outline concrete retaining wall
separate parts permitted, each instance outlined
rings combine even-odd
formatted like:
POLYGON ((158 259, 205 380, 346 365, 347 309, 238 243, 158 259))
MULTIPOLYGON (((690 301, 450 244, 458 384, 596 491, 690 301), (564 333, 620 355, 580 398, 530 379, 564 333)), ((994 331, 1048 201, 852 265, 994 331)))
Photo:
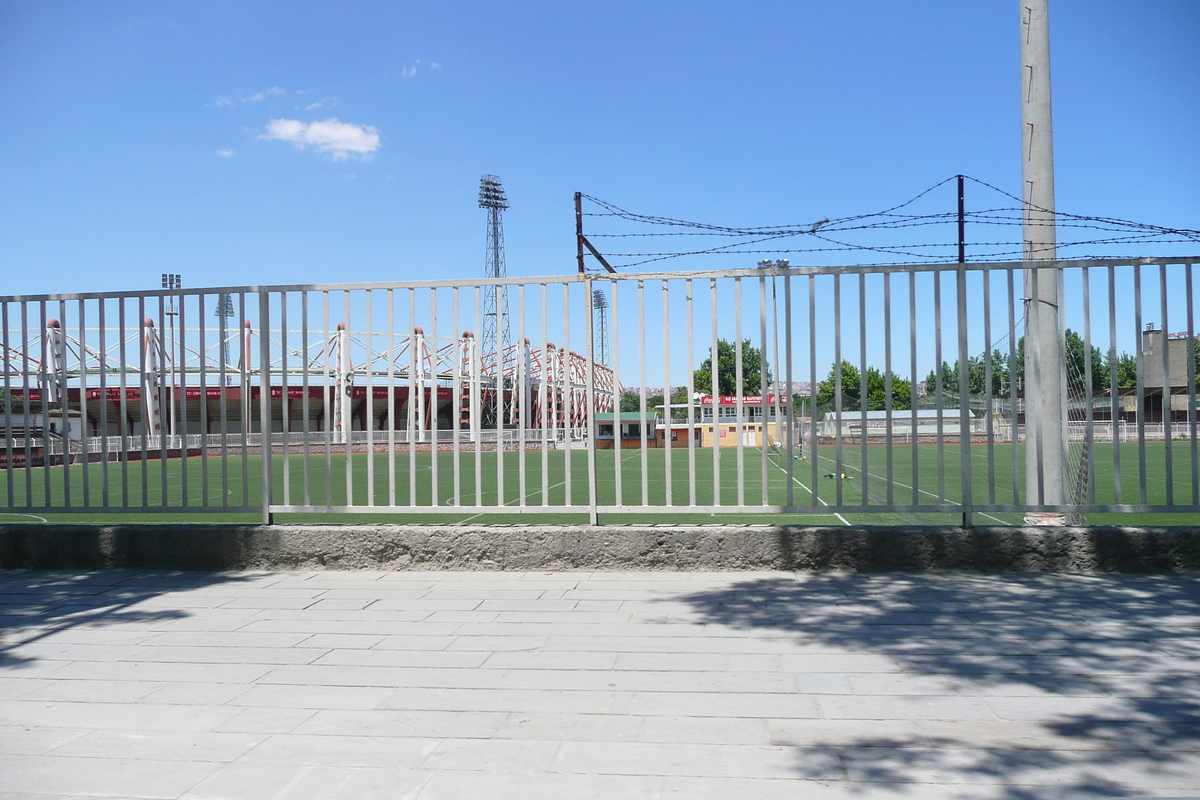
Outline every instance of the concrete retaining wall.
POLYGON ((902 527, 642 526, 568 527, 528 526, 327 526, 135 525, 105 526, 9 524, 0 526, 0 569, 81 569, 148 568, 194 570, 301 569, 450 570, 756 570, 934 571, 938 570, 1090 572, 1094 571, 1173 572, 1200 570, 1200 528, 1011 528, 902 527))

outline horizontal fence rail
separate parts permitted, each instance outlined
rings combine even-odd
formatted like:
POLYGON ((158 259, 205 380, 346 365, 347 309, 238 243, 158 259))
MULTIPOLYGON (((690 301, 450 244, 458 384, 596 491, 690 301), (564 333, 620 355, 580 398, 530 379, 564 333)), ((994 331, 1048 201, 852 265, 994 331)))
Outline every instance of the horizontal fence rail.
POLYGON ((773 262, 744 270, 361 284, 303 285, 0 297, 3 361, 0 506, 8 513, 290 513, 687 515, 808 513, 840 525, 852 514, 914 522, 949 514, 1013 523, 1024 513, 1200 512, 1195 262, 1179 259, 1037 262, 1060 276, 1058 345, 1063 374, 1042 378, 1063 395, 1062 419, 1044 420, 1025 408, 1025 358, 1026 263, 794 268, 773 262), (1028 449, 1061 449, 1067 466, 1062 502, 1049 502, 1041 477, 1026 486, 1028 449), (487 324, 485 309, 508 309, 506 324, 487 324))

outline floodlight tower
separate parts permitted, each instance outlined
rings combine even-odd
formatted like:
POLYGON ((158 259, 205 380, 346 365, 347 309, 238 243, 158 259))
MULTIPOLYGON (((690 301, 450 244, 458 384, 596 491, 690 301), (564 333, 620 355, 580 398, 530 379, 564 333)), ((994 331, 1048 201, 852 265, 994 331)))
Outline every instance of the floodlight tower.
MULTIPOLYGON (((234 307, 231 293, 221 293, 214 313, 221 321, 220 325, 221 347, 221 365, 227 368, 229 365, 228 320, 234 316, 234 307)), ((226 374, 226 381, 227 385, 232 379, 232 375, 226 374)))
MULTIPOLYGON (((169 390, 170 394, 169 417, 169 434, 173 441, 176 434, 175 369, 176 333, 175 328, 175 320, 179 313, 175 306, 175 297, 170 295, 167 299, 168 303, 164 313, 170 318, 170 343, 167 354, 167 363, 169 367, 169 390)), ((182 288, 181 274, 172 273, 162 273, 162 289, 176 291, 182 288)))
MULTIPOLYGON (((484 363, 492 362, 496 395, 494 404, 488 403, 484 411, 484 422, 502 426, 504 422, 504 394, 505 386, 503 357, 510 338, 507 291, 505 286, 485 287, 483 292, 484 308, 481 354, 484 363)), ((479 206, 488 211, 487 245, 485 267, 485 278, 502 278, 506 276, 502 213, 509 205, 498 176, 483 175, 480 183, 479 206)))
POLYGON ((593 292, 593 308, 597 311, 598 322, 597 363, 607 364, 607 310, 609 306, 607 297, 602 290, 596 288, 593 292))

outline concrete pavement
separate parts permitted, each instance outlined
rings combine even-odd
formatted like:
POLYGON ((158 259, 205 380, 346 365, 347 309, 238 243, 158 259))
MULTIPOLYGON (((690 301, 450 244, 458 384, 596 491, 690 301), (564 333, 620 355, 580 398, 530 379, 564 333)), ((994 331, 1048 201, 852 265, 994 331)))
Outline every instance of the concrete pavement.
POLYGON ((722 798, 1033 798, 1200 794, 1200 580, 1193 576, 627 572, 423 572, 185 573, 112 571, 93 573, 0 572, 0 797, 18 800, 109 797, 186 798, 722 798))

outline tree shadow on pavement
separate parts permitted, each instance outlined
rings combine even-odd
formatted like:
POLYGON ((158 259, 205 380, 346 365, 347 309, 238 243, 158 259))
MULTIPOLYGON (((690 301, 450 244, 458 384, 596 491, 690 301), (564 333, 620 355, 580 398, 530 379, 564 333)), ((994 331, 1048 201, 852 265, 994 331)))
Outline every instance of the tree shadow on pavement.
MULTIPOLYGON (((814 695, 824 717, 850 720, 854 733, 825 742, 776 730, 773 743, 794 746, 801 777, 840 775, 847 790, 915 797, 923 790, 912 784, 945 784, 972 797, 1024 798, 1199 794, 1200 777, 1200 579, 1190 576, 1083 575, 883 574, 838 575, 805 574, 739 581, 731 586, 670 598, 685 605, 719 637, 721 628, 782 633, 813 660, 805 671, 820 671, 822 656, 884 655, 880 672, 854 674, 853 667, 833 666, 827 671, 845 672, 855 695, 814 695)), ((804 720, 791 723, 802 732, 804 720)))
POLYGON ((0 676, 30 666, 40 659, 31 653, 45 652, 44 641, 69 629, 136 625, 141 627, 186 618, 188 612, 164 603, 155 608, 154 599, 164 594, 244 579, 237 576, 219 573, 111 570, 96 572, 0 571, 0 676))

